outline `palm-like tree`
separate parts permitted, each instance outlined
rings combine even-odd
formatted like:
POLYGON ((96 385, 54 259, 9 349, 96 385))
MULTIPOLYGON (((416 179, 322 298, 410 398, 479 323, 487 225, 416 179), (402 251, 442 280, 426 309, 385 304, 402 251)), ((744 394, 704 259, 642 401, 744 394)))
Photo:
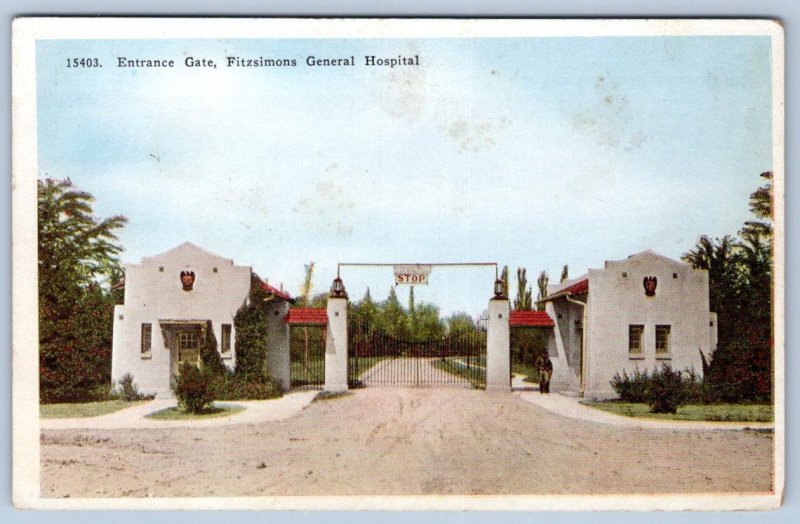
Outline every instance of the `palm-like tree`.
MULTIPOLYGON (((305 265, 305 273, 303 283, 301 286, 301 293, 303 300, 303 307, 307 308, 309 306, 313 284, 313 275, 315 263, 316 262, 312 261, 309 264, 305 265)), ((309 363, 309 337, 308 326, 303 326, 304 336, 304 365, 305 369, 308 369, 309 363)))

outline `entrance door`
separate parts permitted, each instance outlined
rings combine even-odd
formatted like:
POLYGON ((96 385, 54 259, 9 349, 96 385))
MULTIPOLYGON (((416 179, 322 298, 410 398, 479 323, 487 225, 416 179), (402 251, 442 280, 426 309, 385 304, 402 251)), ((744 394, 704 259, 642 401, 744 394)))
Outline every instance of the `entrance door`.
POLYGON ((198 364, 201 339, 201 331, 198 327, 190 326, 185 327, 175 328, 175 332, 172 338, 171 357, 171 374, 176 375, 181 364, 186 363, 198 364))

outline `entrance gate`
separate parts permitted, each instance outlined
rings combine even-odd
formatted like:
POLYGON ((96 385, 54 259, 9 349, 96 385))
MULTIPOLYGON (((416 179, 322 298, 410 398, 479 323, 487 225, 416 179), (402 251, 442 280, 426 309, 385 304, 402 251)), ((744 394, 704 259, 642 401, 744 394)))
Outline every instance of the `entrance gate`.
POLYGON ((325 382, 325 326, 298 326, 290 327, 290 364, 291 388, 296 389, 322 389, 325 382))
POLYGON ((464 327, 440 338, 421 340, 405 340, 394 337, 365 321, 351 320, 348 325, 348 387, 386 386, 486 388, 487 325, 485 320, 480 320, 471 327, 464 327))

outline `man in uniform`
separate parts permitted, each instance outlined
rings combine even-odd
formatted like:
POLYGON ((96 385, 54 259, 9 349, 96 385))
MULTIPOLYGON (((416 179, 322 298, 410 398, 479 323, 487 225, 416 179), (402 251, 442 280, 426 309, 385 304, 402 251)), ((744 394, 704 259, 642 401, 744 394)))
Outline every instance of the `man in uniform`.
POLYGON ((553 370, 553 366, 547 351, 546 351, 537 358, 535 365, 539 375, 539 388, 541 394, 549 393, 550 389, 550 381, 553 370))

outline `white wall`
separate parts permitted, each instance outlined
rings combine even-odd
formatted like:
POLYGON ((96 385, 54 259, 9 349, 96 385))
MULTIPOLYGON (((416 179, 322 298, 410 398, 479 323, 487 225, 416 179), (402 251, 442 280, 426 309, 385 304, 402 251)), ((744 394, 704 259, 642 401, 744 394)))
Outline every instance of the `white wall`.
POLYGON ((709 335, 709 293, 707 272, 693 269, 688 265, 647 251, 622 261, 608 262, 605 269, 589 271, 588 321, 589 325, 586 352, 585 397, 607 398, 617 396, 610 384, 615 373, 625 370, 629 373, 636 369, 650 370, 667 362, 676 370, 692 369, 702 375, 701 350, 708 357, 711 353, 711 341, 716 338, 709 335), (633 324, 644 324, 642 358, 632 358, 628 350, 628 327, 633 324), (657 358, 655 351, 655 326, 660 324, 671 326, 669 355, 657 358), (655 276, 658 280, 655 297, 646 297, 642 279, 647 276, 655 276))
POLYGON ((290 343, 290 328, 284 319, 289 310, 289 303, 284 301, 275 301, 268 309, 268 333, 267 369, 270 376, 281 384, 284 391, 291 390, 291 366, 290 343))
POLYGON ((235 266, 232 260, 216 256, 188 242, 161 255, 144 258, 141 264, 125 264, 125 290, 124 305, 115 306, 112 366, 112 380, 118 380, 126 373, 131 372, 141 391, 166 396, 170 395, 170 350, 165 345, 160 322, 171 320, 187 320, 210 321, 219 348, 222 324, 231 324, 231 356, 223 360, 231 370, 235 365, 235 328, 232 323, 236 312, 245 302, 249 293, 251 278, 251 267, 235 266), (141 323, 152 323, 152 347, 150 356, 145 358, 141 353, 141 323), (184 291, 180 279, 180 272, 187 269, 194 271, 196 278, 192 291, 184 291))

